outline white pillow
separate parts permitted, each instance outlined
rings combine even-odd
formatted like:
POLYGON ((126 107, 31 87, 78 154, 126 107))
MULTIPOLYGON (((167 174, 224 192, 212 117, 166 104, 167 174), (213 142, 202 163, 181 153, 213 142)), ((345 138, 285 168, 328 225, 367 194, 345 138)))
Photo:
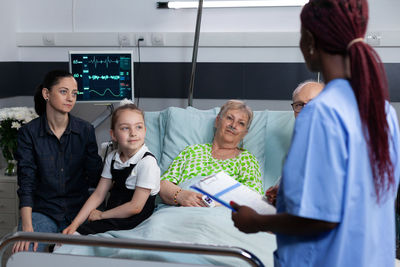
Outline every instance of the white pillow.
POLYGON ((161 155, 163 147, 163 138, 165 133, 165 129, 167 109, 162 111, 152 112, 145 112, 145 118, 146 132, 145 143, 148 148, 152 154, 156 157, 159 163, 161 159, 161 155))
POLYGON ((265 169, 264 178, 264 189, 266 189, 270 186, 274 184, 281 175, 282 171, 283 164, 290 146, 292 137, 295 119, 292 111, 268 111, 267 125, 265 139, 265 160, 264 171, 265 169))
POLYGON ((267 122, 268 114, 268 110, 263 111, 254 111, 253 120, 251 124, 248 132, 243 141, 243 148, 247 149, 251 153, 256 157, 260 165, 261 173, 264 178, 265 155, 266 133, 267 122))
POLYGON ((214 134, 214 124, 216 116, 220 108, 216 108, 208 110, 200 110, 193 108, 181 109, 183 108, 170 107, 172 108, 168 108, 166 125, 160 164, 161 173, 164 173, 175 158, 186 146, 190 145, 208 143, 212 142, 214 134))

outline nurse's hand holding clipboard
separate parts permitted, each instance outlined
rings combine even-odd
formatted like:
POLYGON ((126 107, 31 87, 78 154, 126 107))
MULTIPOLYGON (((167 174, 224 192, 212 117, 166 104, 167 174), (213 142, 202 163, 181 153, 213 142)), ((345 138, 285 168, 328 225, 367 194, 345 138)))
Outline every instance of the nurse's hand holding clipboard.
POLYGON ((260 231, 260 227, 258 226, 258 222, 257 222, 260 217, 260 215, 254 210, 247 206, 243 206, 239 205, 232 201, 231 200, 230 204, 233 209, 237 211, 232 211, 232 219, 234 223, 234 226, 240 230, 241 231, 247 233, 256 233, 260 231))

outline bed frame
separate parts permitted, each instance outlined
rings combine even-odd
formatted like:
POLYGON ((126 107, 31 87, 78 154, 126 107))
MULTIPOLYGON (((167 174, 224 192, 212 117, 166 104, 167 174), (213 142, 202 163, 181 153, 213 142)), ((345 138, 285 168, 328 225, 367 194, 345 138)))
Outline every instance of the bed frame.
POLYGON ((207 266, 205 265, 191 265, 179 263, 164 263, 157 261, 139 261, 132 259, 124 259, 100 257, 56 254, 33 252, 22 252, 13 254, 7 262, 3 260, 5 250, 17 241, 26 241, 57 244, 68 244, 90 246, 145 250, 165 252, 183 253, 235 257, 247 262, 251 266, 264 267, 263 263, 252 253, 243 249, 236 247, 206 245, 168 242, 162 241, 153 241, 138 239, 107 238, 94 236, 67 235, 50 233, 24 232, 16 232, 7 235, 2 238, 0 244, 0 261, 2 265, 10 267, 19 266, 55 266, 59 267, 68 266, 94 266, 98 267, 107 266, 132 266, 133 262, 137 266, 169 266, 207 266))

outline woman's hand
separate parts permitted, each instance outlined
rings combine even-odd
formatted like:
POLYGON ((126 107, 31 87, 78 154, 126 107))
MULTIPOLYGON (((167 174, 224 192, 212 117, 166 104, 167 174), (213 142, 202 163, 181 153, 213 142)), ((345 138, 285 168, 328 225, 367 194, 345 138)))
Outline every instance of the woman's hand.
MULTIPOLYGON (((28 251, 31 242, 27 241, 20 241, 16 243, 15 243, 12 249, 12 253, 14 253, 24 251, 28 251)), ((34 232, 34 230, 32 226, 30 227, 28 227, 22 230, 25 232, 34 232)), ((37 250, 38 244, 39 243, 35 242, 33 244, 33 251, 35 251, 37 250)))
POLYGON ((184 190, 177 185, 171 182, 163 179, 160 183, 160 195, 164 203, 171 205, 176 205, 178 204, 182 206, 189 207, 207 207, 207 205, 203 202, 202 198, 202 194, 192 191, 188 190, 184 190))
POLYGON ((92 221, 101 220, 102 218, 102 211, 95 209, 91 211, 88 218, 88 221, 92 221))
POLYGON ((181 206, 190 207, 207 207, 207 205, 203 202, 202 197, 203 196, 201 193, 197 193, 189 190, 183 190, 177 194, 176 199, 179 205, 180 204, 181 206))
POLYGON ((276 200, 279 186, 278 185, 274 185, 274 186, 269 187, 265 193, 267 200, 271 205, 276 206, 276 200))
POLYGON ((260 229, 257 224, 257 219, 260 215, 255 211, 247 206, 241 206, 237 204, 234 202, 230 202, 230 204, 236 211, 237 212, 232 212, 232 219, 234 223, 234 226, 240 230, 241 231, 247 233, 256 233, 260 231, 260 229))
MULTIPOLYGON (((32 221, 32 208, 30 207, 22 207, 20 210, 22 231, 27 232, 34 232, 32 221)), ((20 241, 16 243, 15 243, 12 250, 12 253, 14 253, 22 251, 28 251, 30 246, 31 242, 27 241, 20 241)), ((33 246, 33 251, 36 251, 38 247, 38 243, 34 241, 33 246)))

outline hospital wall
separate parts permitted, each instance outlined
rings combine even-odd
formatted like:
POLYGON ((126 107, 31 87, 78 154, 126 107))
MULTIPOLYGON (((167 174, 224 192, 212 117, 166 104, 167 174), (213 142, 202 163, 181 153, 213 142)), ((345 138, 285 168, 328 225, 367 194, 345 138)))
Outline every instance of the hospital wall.
MULTIPOLYGON (((68 50, 133 50, 135 56, 135 67, 141 70, 135 82, 136 97, 140 94, 140 107, 147 111, 164 109, 169 106, 186 107, 191 65, 193 40, 197 11, 156 9, 156 0, 117 0, 113 1, 97 0, 35 0, 1 0, 0 5, 0 31, 2 35, 0 45, 0 107, 15 106, 33 106, 32 96, 34 88, 48 70, 55 68, 68 68, 68 50), (145 40, 138 49, 137 36, 144 36, 145 40), (120 36, 125 36, 128 43, 120 44, 120 36), (155 42, 155 37, 161 37, 161 42, 155 42)), ((228 98, 243 98, 254 109, 290 110, 290 96, 295 86, 304 79, 317 78, 316 74, 308 73, 298 46, 300 25, 299 18, 301 7, 272 7, 274 8, 204 9, 202 19, 197 71, 193 105, 197 108, 203 109, 219 106, 228 98)), ((374 0, 370 2, 370 21, 367 35, 381 57, 388 71, 390 92, 396 110, 400 113, 400 18, 398 14, 400 2, 396 0, 374 0)), ((104 106, 77 103, 73 113, 91 122, 105 110, 104 106)), ((96 131, 98 142, 108 141, 108 119, 96 131)))

